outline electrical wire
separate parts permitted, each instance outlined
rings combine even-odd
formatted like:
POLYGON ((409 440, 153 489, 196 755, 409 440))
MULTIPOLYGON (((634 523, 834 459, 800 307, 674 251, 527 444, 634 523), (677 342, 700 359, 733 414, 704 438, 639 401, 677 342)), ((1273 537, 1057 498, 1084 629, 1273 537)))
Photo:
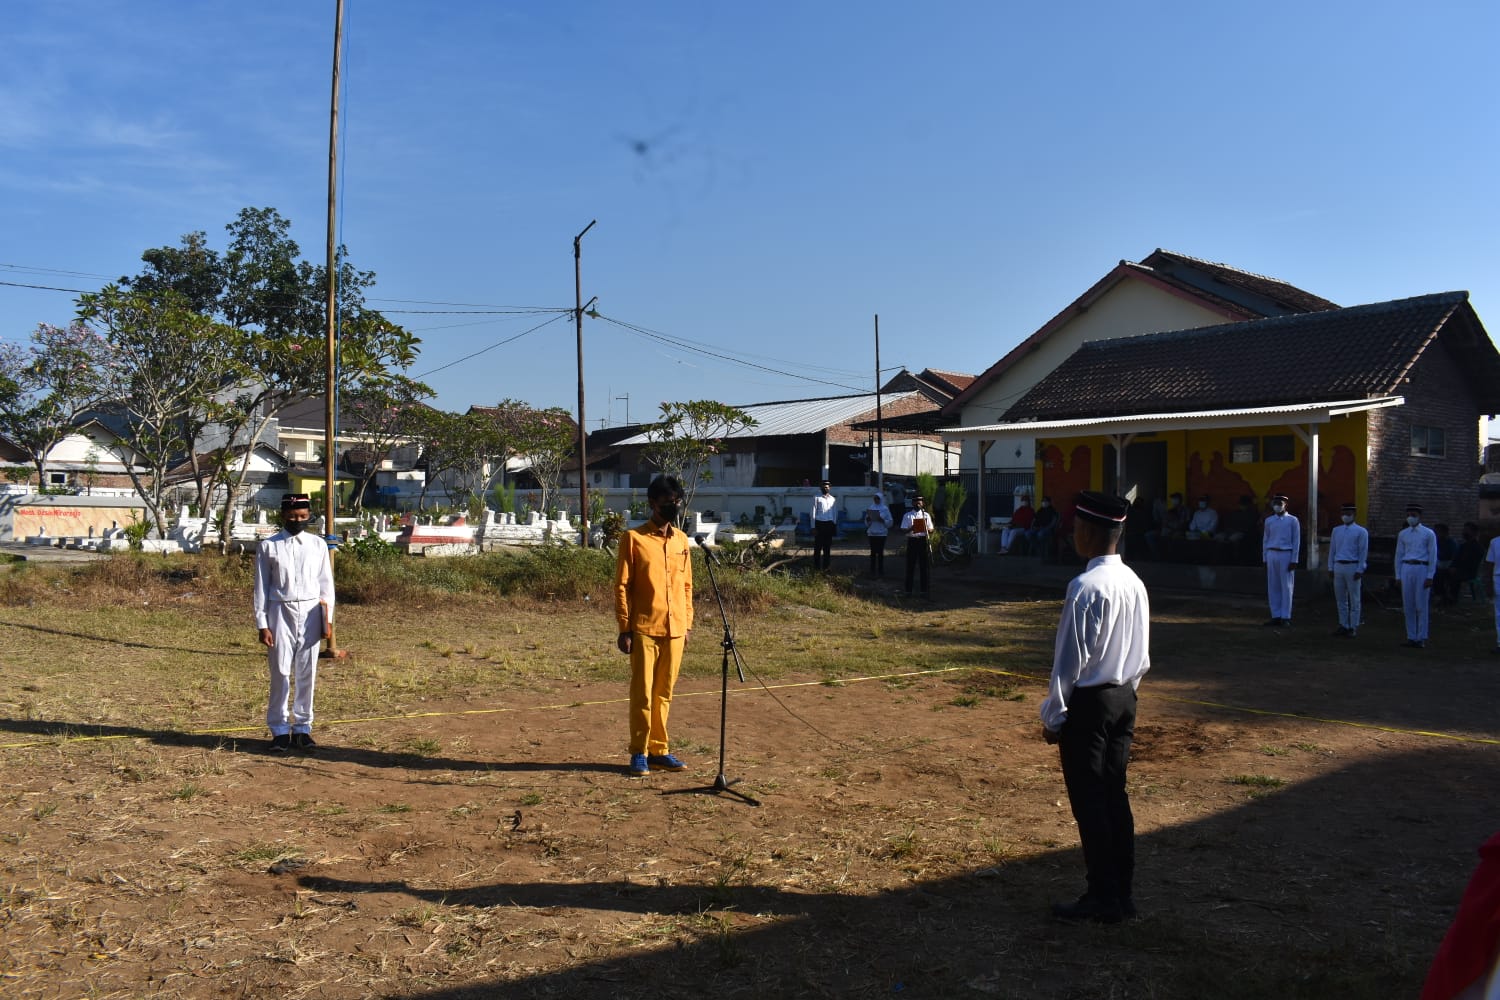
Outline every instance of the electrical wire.
MULTIPOLYGON (((864 377, 865 372, 810 364, 800 361, 793 362, 778 358, 741 351, 735 352, 725 348, 716 348, 727 353, 732 361, 737 354, 740 358, 773 362, 784 365, 793 365, 841 377, 860 379, 864 377)), ((693 341, 637 324, 627 324, 619 320, 611 320, 607 317, 596 316, 618 324, 622 324, 635 331, 655 337, 685 349, 704 351, 716 346, 693 341)))
POLYGON ((841 388, 857 393, 869 393, 868 386, 851 386, 843 383, 801 375, 745 360, 680 341, 665 335, 626 322, 598 314, 598 318, 643 337, 661 342, 677 348, 788 378, 841 388))
POLYGON ((455 366, 464 362, 522 338, 564 318, 568 314, 564 312, 557 315, 518 334, 436 368, 430 369, 414 376, 418 380, 455 366))

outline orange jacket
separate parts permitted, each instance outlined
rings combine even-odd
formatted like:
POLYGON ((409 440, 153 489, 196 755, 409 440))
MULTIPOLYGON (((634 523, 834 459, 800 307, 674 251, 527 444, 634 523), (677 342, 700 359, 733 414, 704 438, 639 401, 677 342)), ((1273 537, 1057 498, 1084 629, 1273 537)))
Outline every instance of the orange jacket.
POLYGON ((676 637, 685 635, 693 625, 691 552, 687 534, 672 526, 666 535, 651 521, 620 535, 615 582, 615 607, 619 633, 636 633, 657 637, 676 637))

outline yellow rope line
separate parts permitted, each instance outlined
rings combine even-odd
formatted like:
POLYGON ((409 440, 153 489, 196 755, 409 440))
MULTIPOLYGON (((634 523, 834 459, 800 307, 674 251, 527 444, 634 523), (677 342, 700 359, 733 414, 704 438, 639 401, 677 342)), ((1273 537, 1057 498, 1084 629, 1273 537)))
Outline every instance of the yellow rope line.
MULTIPOLYGON (((1151 697, 1171 702, 1255 715, 1284 718, 1402 735, 1417 736, 1500 747, 1500 739, 1477 737, 1328 718, 1153 693, 1151 697)), ((628 702, 628 696, 606 699, 533 706, 422 712, 385 716, 374 716, 324 721, 321 725, 349 725, 363 723, 515 713, 526 711, 555 711, 573 708, 594 707, 628 702)), ((875 675, 764 685, 762 690, 777 690, 811 686, 832 686, 972 670, 1044 683, 1048 677, 988 667, 948 667, 875 675)), ((182 731, 181 736, 218 735, 262 730, 263 726, 236 726, 182 731)), ((145 738, 143 733, 67 737, 61 742, 72 743, 145 738)), ((0 744, 0 749, 16 749, 52 745, 53 740, 0 744)), ((712 696, 719 692, 712 690, 680 692, 675 695, 677 699, 712 696)), ((756 693, 756 688, 749 691, 731 691, 730 694, 756 693)))

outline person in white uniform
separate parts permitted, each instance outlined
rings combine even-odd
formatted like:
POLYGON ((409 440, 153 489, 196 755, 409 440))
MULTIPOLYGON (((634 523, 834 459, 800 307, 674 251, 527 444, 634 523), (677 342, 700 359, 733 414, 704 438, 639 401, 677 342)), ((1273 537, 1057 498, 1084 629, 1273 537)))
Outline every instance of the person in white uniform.
POLYGON ((1328 557, 1332 571, 1339 624, 1334 635, 1355 638, 1362 619, 1362 578, 1367 569, 1369 537, 1367 529, 1356 522, 1357 506, 1351 502, 1343 505, 1340 524, 1335 526, 1331 532, 1328 557))
POLYGON ((1437 539, 1435 533, 1421 522, 1422 508, 1414 503, 1406 507, 1406 526, 1397 535, 1394 560, 1397 577, 1400 582, 1407 637, 1406 646, 1414 648, 1424 648, 1429 636, 1431 590, 1437 566, 1437 539))
POLYGON ((1490 541, 1486 557, 1490 579, 1490 597, 1494 603, 1496 634, 1496 646, 1492 652, 1500 655, 1500 535, 1490 541))
POLYGON ((334 580, 327 542, 316 534, 303 533, 311 518, 310 499, 304 494, 286 494, 281 501, 283 529, 258 543, 255 565, 253 607, 259 642, 267 647, 270 685, 266 721, 272 736, 269 750, 276 754, 296 749, 310 754, 316 745, 311 735, 318 654, 321 641, 330 635, 334 605, 334 580), (290 715, 287 706, 295 683, 290 715))
POLYGON ((1262 527, 1263 561, 1266 567, 1268 598, 1271 618, 1263 624, 1270 627, 1289 627, 1291 623, 1295 565, 1300 546, 1300 521, 1288 511, 1288 496, 1278 494, 1270 497, 1272 514, 1266 518, 1262 527))
POLYGON ((1134 862, 1134 825, 1125 780, 1136 715, 1137 687, 1149 667, 1149 603, 1145 586, 1117 553, 1129 506, 1125 498, 1089 491, 1078 496, 1073 531, 1074 550, 1087 561, 1086 569, 1068 585, 1056 638, 1049 691, 1040 708, 1044 740, 1059 747, 1060 760, 1071 808, 1079 830, 1087 874, 1087 891, 1076 902, 1055 904, 1053 914, 1060 919, 1112 923, 1137 915, 1133 896, 1134 862))

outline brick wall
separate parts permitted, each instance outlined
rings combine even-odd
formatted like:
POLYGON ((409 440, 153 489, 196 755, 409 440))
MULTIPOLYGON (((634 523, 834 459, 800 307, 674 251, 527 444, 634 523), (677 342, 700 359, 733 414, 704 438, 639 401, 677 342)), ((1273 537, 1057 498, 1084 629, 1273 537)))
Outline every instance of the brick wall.
POLYGON ((1393 537, 1402 525, 1405 505, 1414 502, 1424 507, 1423 522, 1429 525, 1445 522, 1455 527, 1474 517, 1477 501, 1477 482, 1481 445, 1477 404, 1467 385, 1467 378, 1440 342, 1427 350, 1409 374, 1408 383, 1401 388, 1407 405, 1374 411, 1369 416, 1369 449, 1370 465, 1368 525, 1372 535, 1393 537), (1411 455, 1411 430, 1414 425, 1442 428, 1445 433, 1446 456, 1439 458, 1411 455))

